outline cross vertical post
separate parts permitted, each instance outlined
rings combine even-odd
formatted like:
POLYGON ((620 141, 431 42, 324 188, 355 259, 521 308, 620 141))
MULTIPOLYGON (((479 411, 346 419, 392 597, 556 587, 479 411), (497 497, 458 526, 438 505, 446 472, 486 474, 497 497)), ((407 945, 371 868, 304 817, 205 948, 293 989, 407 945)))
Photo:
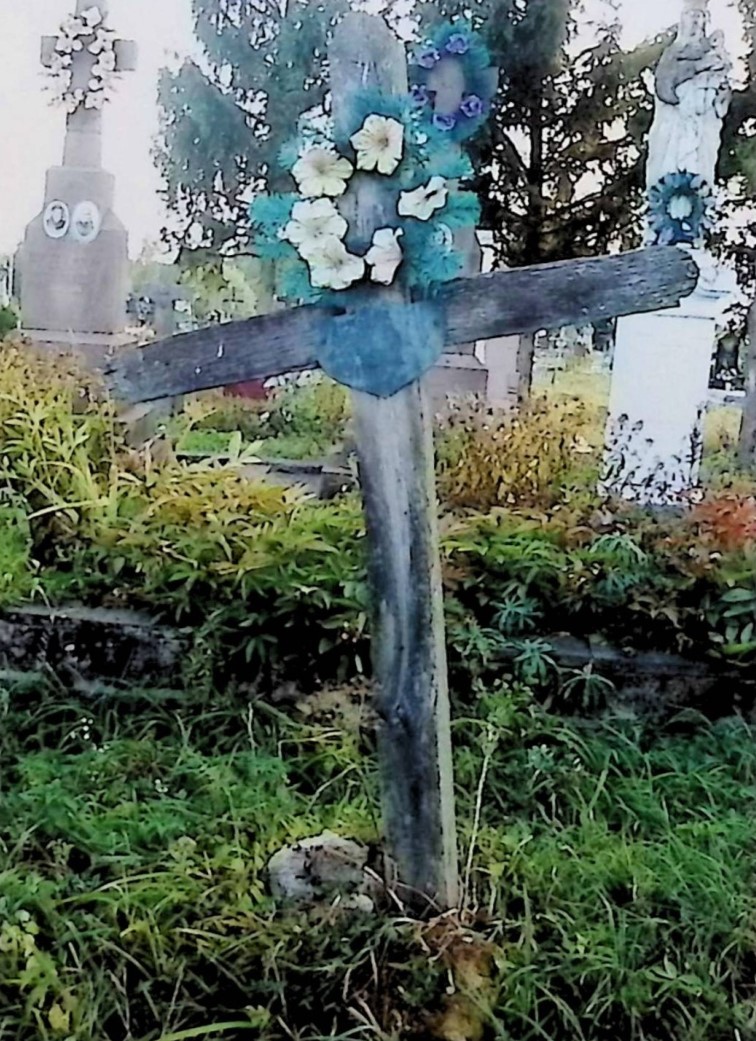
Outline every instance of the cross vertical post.
MULTIPOLYGON (((456 904, 459 896, 449 706, 431 411, 422 379, 414 382, 389 398, 381 398, 359 391, 351 392, 369 547, 374 620, 372 633, 384 821, 389 851, 396 861, 401 882, 411 898, 424 898, 445 909, 456 904)), ((337 136, 350 126, 351 99, 365 89, 403 95, 408 91, 405 49, 381 19, 353 12, 340 23, 329 51, 333 115, 337 136)), ((373 231, 389 222, 389 208, 374 180, 357 174, 341 206, 356 239, 369 244, 373 231)), ((409 302, 400 288, 370 289, 370 304, 409 302)), ((402 328, 391 347, 398 355, 402 350, 402 328)))

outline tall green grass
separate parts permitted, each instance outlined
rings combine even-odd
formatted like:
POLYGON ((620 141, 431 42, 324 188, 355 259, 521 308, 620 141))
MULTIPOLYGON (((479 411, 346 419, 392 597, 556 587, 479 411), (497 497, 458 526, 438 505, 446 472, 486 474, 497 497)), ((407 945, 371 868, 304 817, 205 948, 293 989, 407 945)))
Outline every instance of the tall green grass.
POLYGON ((58 691, 4 686, 0 706, 0 1041, 131 1041, 352 1038, 475 1037, 601 1041, 721 1041, 756 1037, 754 930, 756 842, 756 748, 752 729, 737 719, 711 724, 687 716, 654 733, 632 719, 588 724, 550 717, 523 692, 501 687, 456 708, 455 738, 461 845, 467 900, 464 913, 426 924, 410 921, 391 905, 375 917, 326 908, 296 911, 274 906, 265 889, 264 866, 269 855, 287 841, 328 828, 372 842, 378 833, 371 719, 349 692, 292 719, 271 709, 218 698, 198 704, 139 693, 118 702, 63 702, 58 691))

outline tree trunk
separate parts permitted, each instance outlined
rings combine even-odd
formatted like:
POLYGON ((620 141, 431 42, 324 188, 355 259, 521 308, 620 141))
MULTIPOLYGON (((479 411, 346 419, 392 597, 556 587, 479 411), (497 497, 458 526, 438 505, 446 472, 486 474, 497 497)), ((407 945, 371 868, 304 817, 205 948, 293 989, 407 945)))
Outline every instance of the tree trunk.
POLYGON ((740 468, 752 471, 756 470, 756 298, 749 308, 747 323, 747 348, 744 363, 746 390, 746 396, 744 401, 738 448, 738 461, 740 468))

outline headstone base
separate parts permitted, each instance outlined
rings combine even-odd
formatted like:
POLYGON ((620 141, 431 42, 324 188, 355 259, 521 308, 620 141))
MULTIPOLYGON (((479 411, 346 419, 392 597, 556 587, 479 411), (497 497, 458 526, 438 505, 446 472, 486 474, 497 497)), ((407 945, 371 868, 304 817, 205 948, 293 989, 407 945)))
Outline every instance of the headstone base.
POLYGON ((607 427, 604 490, 628 500, 647 505, 667 506, 684 503, 697 484, 702 452, 702 422, 708 395, 708 388, 718 319, 732 298, 733 282, 728 272, 716 268, 705 254, 695 253, 702 274, 696 291, 675 309, 629 316, 619 322, 613 367, 607 427))
POLYGON ((483 347, 485 362, 488 371, 487 392, 488 403, 495 408, 513 409, 518 405, 519 389, 519 368, 518 363, 521 337, 517 336, 509 336, 484 341, 483 347))
POLYGON ((486 397, 488 382, 488 369, 474 354, 461 353, 459 354, 443 354, 436 365, 431 369, 425 378, 427 390, 434 413, 444 412, 451 401, 474 396, 486 397))

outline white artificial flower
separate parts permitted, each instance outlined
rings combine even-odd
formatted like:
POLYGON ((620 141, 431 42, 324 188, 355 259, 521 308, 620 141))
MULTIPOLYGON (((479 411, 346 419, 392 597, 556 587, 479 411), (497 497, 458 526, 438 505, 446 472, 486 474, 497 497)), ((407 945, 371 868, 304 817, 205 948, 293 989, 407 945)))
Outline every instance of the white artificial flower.
POLYGON ((100 68, 107 72, 114 72, 116 67, 116 55, 114 50, 105 50, 100 56, 97 63, 100 68))
POLYGON ((327 198, 321 198, 316 200, 299 202, 293 206, 291 219, 284 228, 282 237, 296 247, 299 254, 306 260, 319 250, 327 239, 341 239, 347 231, 347 222, 340 214, 331 200, 327 198))
POLYGON ((376 231, 373 236, 372 245, 365 257, 367 263, 371 269, 370 277, 372 281, 385 285, 390 285, 393 281, 396 271, 403 259, 403 253, 399 244, 398 240, 403 234, 402 229, 384 228, 376 231))
POLYGON ((81 13, 81 18, 90 29, 102 23, 103 19, 102 11, 96 6, 92 6, 81 13))
POLYGON ((362 128, 349 138, 357 154, 357 169, 369 171, 376 170, 381 174, 392 175, 401 161, 403 152, 404 128, 400 122, 392 118, 371 114, 364 121, 362 128))
POLYGON ((102 51, 113 50, 115 42, 115 31, 103 28, 99 28, 96 32, 94 41, 88 47, 89 52, 95 55, 99 55, 102 51))
POLYGON ((96 110, 102 110, 106 99, 103 92, 98 92, 96 93, 91 93, 86 96, 85 103, 85 108, 96 110))
POLYGON ((337 290, 345 289, 362 278, 365 271, 365 263, 363 259, 348 252, 343 242, 334 237, 323 242, 320 248, 307 258, 313 287, 337 290))
POLYGON ((292 172, 301 193, 306 197, 337 196, 343 195, 346 190, 347 183, 353 172, 352 164, 346 159, 339 156, 332 150, 321 146, 316 146, 308 149, 294 165, 292 172))
POLYGON ((419 220, 426 221, 437 211, 446 205, 448 194, 445 180, 440 176, 432 176, 426 185, 421 186, 412 191, 405 191, 401 193, 398 205, 398 213, 402 216, 414 217, 419 220))

